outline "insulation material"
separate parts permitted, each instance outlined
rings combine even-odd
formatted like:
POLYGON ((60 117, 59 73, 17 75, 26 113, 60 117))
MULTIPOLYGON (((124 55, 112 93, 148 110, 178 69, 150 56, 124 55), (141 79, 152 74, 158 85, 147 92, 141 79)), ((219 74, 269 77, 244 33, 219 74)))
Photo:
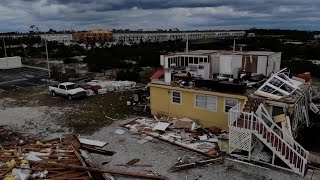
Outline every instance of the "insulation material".
POLYGON ((286 118, 284 114, 281 114, 273 117, 275 122, 277 123, 282 122, 286 120, 286 118))

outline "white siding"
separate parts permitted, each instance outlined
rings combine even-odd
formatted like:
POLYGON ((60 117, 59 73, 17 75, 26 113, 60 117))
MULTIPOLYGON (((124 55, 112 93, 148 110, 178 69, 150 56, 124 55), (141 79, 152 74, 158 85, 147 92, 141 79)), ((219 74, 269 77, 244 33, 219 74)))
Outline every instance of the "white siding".
POLYGON ((164 74, 165 80, 165 82, 170 83, 171 81, 171 72, 170 72, 167 70, 165 70, 165 76, 164 74))
POLYGON ((223 74, 231 75, 232 73, 232 56, 228 56, 229 55, 225 56, 220 56, 220 63, 219 68, 220 72, 218 73, 223 74))
POLYGON ((268 62, 267 75, 270 75, 273 71, 274 73, 280 71, 281 61, 281 52, 280 52, 269 56, 268 58, 268 62))
POLYGON ((242 55, 236 55, 232 56, 232 70, 236 68, 242 68, 242 55))
POLYGON ((267 60, 268 60, 267 56, 258 56, 257 69, 257 74, 259 74, 268 75, 266 74, 267 66, 267 60))

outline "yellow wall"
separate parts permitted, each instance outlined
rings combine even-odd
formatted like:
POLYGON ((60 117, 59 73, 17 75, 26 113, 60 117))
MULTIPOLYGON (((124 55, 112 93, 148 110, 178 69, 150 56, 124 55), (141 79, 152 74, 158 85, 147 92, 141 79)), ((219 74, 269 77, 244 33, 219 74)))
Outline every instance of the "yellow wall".
POLYGON ((228 94, 209 91, 190 89, 150 83, 150 95, 151 113, 154 115, 162 115, 174 117, 181 118, 187 117, 197 121, 201 125, 206 127, 215 126, 223 129, 228 131, 228 115, 224 111, 224 97, 238 99, 242 106, 247 99, 247 97, 243 95, 228 94), (203 94, 215 96, 217 97, 217 112, 201 109, 195 107, 195 94, 203 94), (182 99, 182 104, 173 104, 171 99, 173 98, 171 94, 172 90, 181 91, 182 99))

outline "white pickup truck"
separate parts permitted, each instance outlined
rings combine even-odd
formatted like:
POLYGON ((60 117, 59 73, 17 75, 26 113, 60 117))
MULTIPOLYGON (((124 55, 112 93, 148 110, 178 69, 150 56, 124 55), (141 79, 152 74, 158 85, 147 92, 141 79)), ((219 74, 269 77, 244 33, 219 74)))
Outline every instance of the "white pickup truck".
POLYGON ((58 84, 60 85, 50 86, 49 87, 49 91, 53 97, 58 95, 66 97, 70 100, 79 98, 84 97, 86 97, 86 91, 82 88, 80 88, 77 84, 70 82, 66 82, 62 83, 58 84))

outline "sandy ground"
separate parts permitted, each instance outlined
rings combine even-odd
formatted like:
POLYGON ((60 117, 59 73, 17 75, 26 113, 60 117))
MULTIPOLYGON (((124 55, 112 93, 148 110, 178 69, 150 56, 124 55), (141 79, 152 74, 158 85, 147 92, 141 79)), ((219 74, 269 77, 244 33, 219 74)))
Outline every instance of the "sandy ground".
MULTIPOLYGON (((186 156, 190 162, 197 160, 206 159, 206 157, 170 144, 165 143, 155 139, 142 145, 136 142, 142 137, 126 130, 124 134, 120 135, 113 133, 120 128, 118 125, 130 120, 123 120, 117 121, 110 125, 104 125, 90 134, 81 134, 81 136, 86 138, 104 141, 108 143, 104 148, 110 150, 116 151, 116 154, 110 157, 106 156, 91 154, 99 166, 106 168, 124 170, 132 172, 146 173, 148 171, 152 171, 166 177, 171 180, 192 180, 199 176, 198 180, 227 179, 247 180, 250 179, 297 180, 304 179, 295 174, 289 172, 283 171, 269 167, 265 168, 259 168, 234 162, 226 159, 224 164, 218 165, 211 165, 204 167, 191 169, 175 173, 169 173, 168 170, 177 162, 178 158, 186 156), (129 167, 115 166, 118 164, 125 164, 134 158, 140 158, 139 164, 149 164, 153 167, 129 167), (111 161, 103 166, 101 163, 111 161)), ((6 125, 19 132, 29 133, 38 137, 48 139, 63 136, 61 135, 72 133, 72 130, 63 126, 61 122, 64 116, 67 116, 71 107, 64 107, 53 105, 51 106, 37 105, 37 99, 35 98, 35 102, 21 105, 17 105, 16 98, 10 98, 4 98, 0 99, 0 125, 6 125)), ((133 179, 130 178, 114 176, 118 180, 133 179)), ((86 123, 84 128, 92 129, 86 123)), ((68 101, 64 99, 59 99, 62 101, 68 101)))
POLYGON ((69 133, 67 128, 62 127, 58 122, 62 116, 64 112, 63 112, 57 108, 43 106, 31 107, 18 107, 10 105, 16 100, 12 99, 0 99, 0 125, 7 125, 12 129, 20 132, 25 133, 39 137, 48 139, 58 137, 64 134, 69 133))

